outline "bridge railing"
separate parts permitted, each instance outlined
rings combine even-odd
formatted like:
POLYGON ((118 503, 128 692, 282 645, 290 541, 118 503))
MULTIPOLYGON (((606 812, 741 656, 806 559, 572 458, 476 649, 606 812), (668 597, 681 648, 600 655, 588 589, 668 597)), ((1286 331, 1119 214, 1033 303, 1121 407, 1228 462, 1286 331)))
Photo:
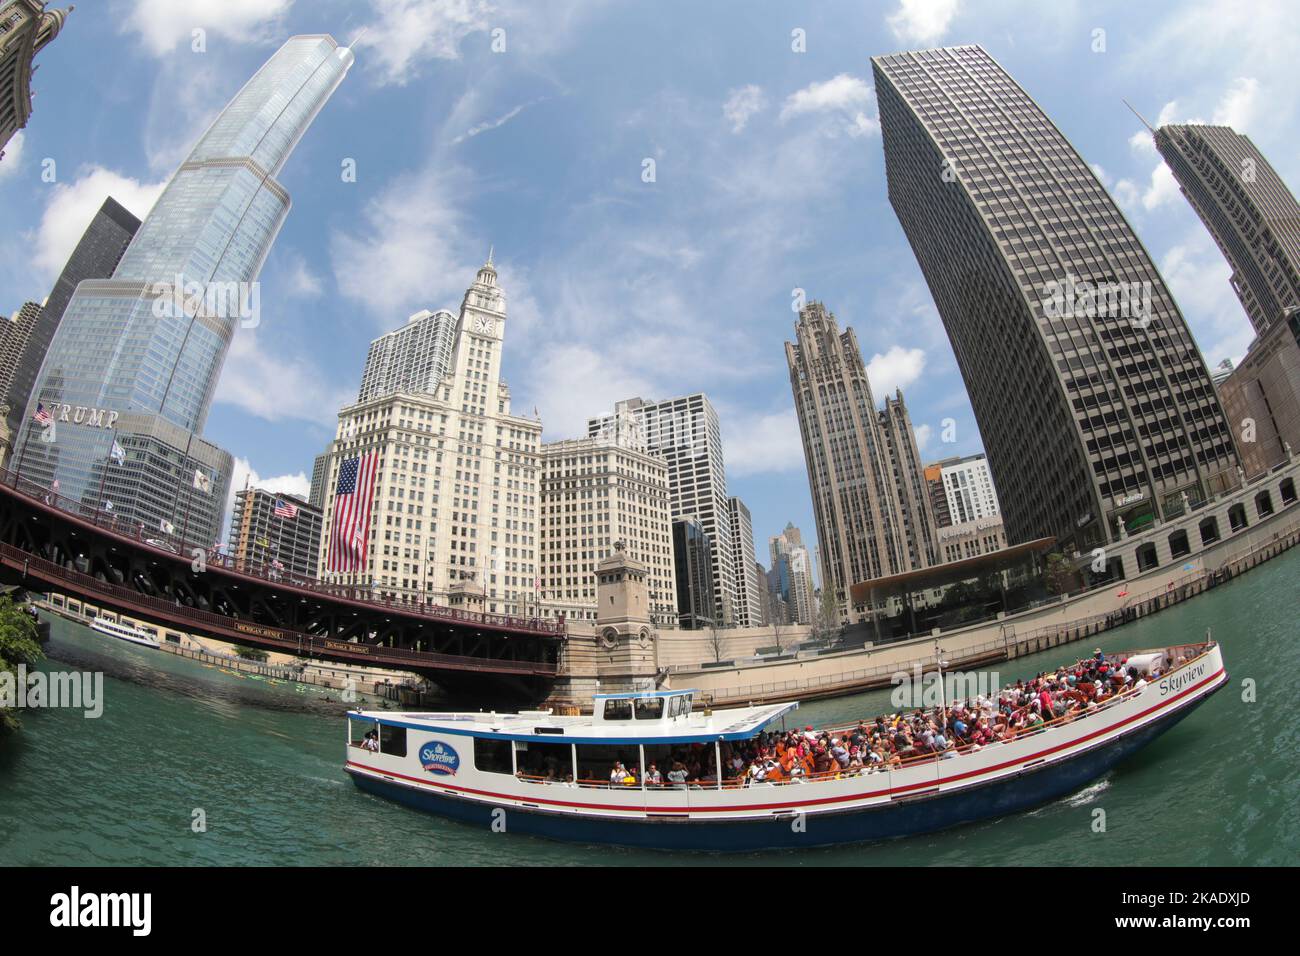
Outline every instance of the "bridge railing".
POLYGON ((106 600, 147 614, 151 611, 165 618, 180 619, 238 634, 235 638, 223 636, 223 640, 246 640, 250 643, 268 644, 285 653, 303 656, 330 656, 330 650, 400 665, 405 664, 436 668, 553 675, 559 671, 556 662, 490 659, 412 650, 368 642, 357 642, 289 630, 189 606, 174 600, 164 599, 107 581, 34 555, 10 544, 0 542, 0 555, 13 566, 25 568, 28 574, 49 582, 66 583, 70 590, 86 598, 106 600))
POLYGON ((272 562, 244 560, 221 552, 217 546, 204 542, 186 541, 173 531, 146 528, 143 522, 120 515, 109 508, 68 497, 5 468, 0 468, 0 485, 11 487, 19 494, 43 505, 64 512, 105 531, 178 558, 191 560, 196 551, 201 552, 206 567, 217 567, 279 586, 308 591, 324 596, 359 602, 409 615, 416 615, 442 621, 549 634, 559 637, 567 635, 567 621, 562 617, 552 619, 509 615, 459 609, 420 601, 401 601, 380 597, 365 588, 323 582, 277 567, 272 562))

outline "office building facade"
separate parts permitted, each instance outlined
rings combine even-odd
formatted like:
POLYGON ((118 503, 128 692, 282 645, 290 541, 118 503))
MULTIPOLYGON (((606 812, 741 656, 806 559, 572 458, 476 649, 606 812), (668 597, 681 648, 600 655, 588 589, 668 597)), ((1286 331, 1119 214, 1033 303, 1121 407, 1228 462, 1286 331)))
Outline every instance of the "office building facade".
POLYGON ((1220 386, 1220 396, 1230 420, 1237 431, 1243 469, 1248 477, 1252 477, 1288 460, 1300 449, 1300 306, 1285 311, 1282 321, 1276 322, 1258 336, 1243 359, 1220 386))
POLYGON ((542 616, 594 622, 597 616, 597 565, 617 549, 645 567, 649 615, 653 624, 661 628, 678 627, 677 592, 667 469, 662 459, 649 454, 635 442, 593 437, 545 443, 541 449, 539 582, 542 616))
POLYGON ((736 620, 737 588, 724 464, 719 419, 711 403, 702 392, 655 402, 635 397, 617 404, 613 414, 588 420, 588 436, 597 436, 608 433, 621 419, 633 421, 641 430, 648 452, 663 458, 668 467, 669 485, 674 517, 693 517, 699 521, 710 544, 715 608, 712 617, 721 626, 733 626, 736 620))
POLYGON ((712 555, 716 552, 701 521, 693 517, 679 517, 672 520, 677 607, 679 626, 683 629, 708 629, 721 624, 715 617, 716 609, 714 598, 714 575, 712 567, 712 555))
POLYGON ((46 486, 58 480, 62 494, 93 508, 100 484, 111 485, 115 512, 145 527, 173 528, 206 546, 219 531, 233 462, 229 454, 200 438, 230 342, 240 324, 256 324, 260 299, 257 275, 289 210, 289 196, 275 178, 302 135, 346 74, 353 56, 328 36, 295 36, 286 41, 233 98, 191 150, 136 233, 110 279, 83 281, 77 286, 50 345, 24 415, 19 450, 25 476, 46 486), (32 421, 38 403, 54 412, 57 431, 53 441, 41 440, 43 429, 32 421), (125 461, 114 464, 109 454, 115 442, 125 450, 125 461))
POLYGON ((1064 549, 1084 550, 1118 538, 1128 529, 1181 510, 1183 492, 1197 502, 1235 486, 1237 460, 1233 439, 1202 356, 1150 257, 1094 173, 1026 92, 979 46, 965 46, 873 57, 889 196, 939 309, 968 392, 1000 498, 1008 538, 1013 544, 1054 534, 1064 549))
POLYGON ((236 492, 229 533, 228 552, 240 570, 290 574, 300 578, 315 578, 317 574, 322 524, 322 511, 303 499, 255 488, 246 488, 236 492))
POLYGON ((778 601, 778 607, 784 610, 786 617, 783 623, 814 624, 817 613, 813 575, 813 564, 808 550, 803 541, 801 531, 790 522, 781 534, 769 538, 769 557, 772 565, 768 578, 769 587, 778 601))
POLYGON ((140 220, 110 196, 96 213, 60 273, 21 351, 14 358, 11 377, 0 403, 9 405, 8 422, 12 433, 17 433, 47 352, 76 288, 83 280, 108 279, 113 273, 140 225, 140 220))
POLYGON ((901 394, 877 410, 856 335, 851 327, 841 332, 833 314, 821 302, 809 302, 800 312, 794 343, 784 343, 807 469, 822 560, 822 587, 831 589, 841 622, 861 618, 867 609, 850 607, 849 585, 935 564, 934 523, 917 449, 901 394))
POLYGON ((1225 125, 1164 125, 1154 132, 1156 146, 1182 190, 1226 258, 1232 270, 1230 282, 1258 335, 1262 335, 1280 319, 1288 307, 1300 306, 1300 203, 1252 141, 1225 125))
POLYGON ((926 481, 930 490, 937 528, 999 516, 1001 512, 986 457, 981 454, 944 459, 927 466, 925 470, 926 481))
POLYGON ((447 310, 423 310, 410 316, 406 325, 382 336, 372 342, 368 353, 358 397, 359 402, 401 392, 433 392, 450 370, 454 342, 458 327, 457 317, 447 310))
POLYGON ((481 267, 461 302, 449 373, 429 392, 401 392, 356 403, 341 410, 335 440, 328 451, 320 571, 322 580, 358 587, 387 598, 522 616, 537 615, 541 422, 512 414, 509 387, 500 374, 507 315, 505 296, 491 259, 481 267), (328 559, 341 467, 371 451, 379 455, 369 529, 363 529, 364 566, 358 571, 329 571, 328 559))
POLYGON ((734 627, 756 627, 763 623, 760 592, 764 589, 757 570, 751 515, 743 500, 731 495, 728 499, 729 521, 731 536, 732 561, 736 576, 736 595, 734 627))

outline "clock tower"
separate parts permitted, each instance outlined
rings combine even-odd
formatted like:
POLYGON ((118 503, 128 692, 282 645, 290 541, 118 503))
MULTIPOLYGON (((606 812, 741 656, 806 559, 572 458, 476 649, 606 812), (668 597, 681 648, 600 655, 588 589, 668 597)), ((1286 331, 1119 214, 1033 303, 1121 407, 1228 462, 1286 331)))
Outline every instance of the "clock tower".
POLYGON ((490 248, 487 260, 477 273, 475 281, 466 291, 461 308, 461 331, 465 333, 499 341, 503 336, 506 308, 504 295, 497 283, 497 273, 494 266, 493 257, 494 250, 490 248))

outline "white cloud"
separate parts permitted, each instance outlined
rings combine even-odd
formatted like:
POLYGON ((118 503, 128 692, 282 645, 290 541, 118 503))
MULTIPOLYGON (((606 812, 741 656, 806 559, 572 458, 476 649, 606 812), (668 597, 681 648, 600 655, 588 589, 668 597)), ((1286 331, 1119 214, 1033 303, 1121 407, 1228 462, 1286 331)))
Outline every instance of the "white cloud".
POLYGON ((814 83, 789 95, 782 107, 780 118, 783 122, 797 116, 813 114, 828 114, 844 121, 842 129, 852 136, 866 135, 878 130, 878 120, 875 116, 875 98, 871 87, 862 79, 847 73, 842 73, 829 80, 814 83))
POLYGON ((487 253, 487 242, 473 242, 467 237, 460 203, 468 193, 465 177, 453 168, 442 167, 396 178, 386 190, 367 204, 360 223, 351 225, 347 231, 336 231, 331 237, 331 257, 337 285, 343 295, 363 304, 385 327, 394 326, 419 308, 442 308, 458 302, 487 253))
MULTIPOLYGON (((648 378, 634 369, 611 364, 610 357, 587 345, 574 342, 549 344, 533 358, 529 393, 537 405, 544 425, 546 441, 585 436, 587 419, 609 413, 617 401, 636 396, 653 397, 653 389, 648 378)), ((531 412, 531 408, 515 407, 514 412, 531 412)))
POLYGON ((371 51, 366 59, 375 58, 381 84, 405 85, 418 75, 420 64, 429 59, 459 59, 459 43, 470 33, 488 30, 491 25, 488 16, 493 8, 481 0, 372 0, 371 7, 376 20, 369 23, 365 33, 356 42, 357 48, 371 51))
POLYGON ((867 364, 867 372, 873 394, 879 401, 892 394, 897 389, 903 389, 919 378, 925 366, 925 352, 918 348, 907 349, 896 345, 891 347, 883 354, 875 353, 867 364))
POLYGON ((190 46, 195 29, 207 31, 209 44, 213 35, 240 42, 260 41, 272 38, 278 31, 294 0, 187 0, 183 3, 172 0, 133 0, 123 28, 127 31, 138 33, 149 52, 156 56, 168 54, 180 43, 190 46))
POLYGON ((339 408, 355 399, 355 390, 330 386, 330 378, 301 358, 283 358, 277 350, 259 346, 259 329, 238 329, 233 338, 216 391, 215 400, 236 407, 267 421, 280 422, 287 419, 333 425, 339 408))
POLYGON ((1199 221, 1170 249, 1159 262, 1159 269, 1202 349, 1202 353, 1212 367, 1223 358, 1243 355, 1255 335, 1247 316, 1230 284, 1230 266, 1199 221))
POLYGON ((309 267, 305 259, 300 254, 294 253, 290 256, 290 264, 288 276, 288 291, 291 296, 298 298, 317 298, 323 293, 324 285, 322 278, 309 267))
POLYGON ((914 426, 914 434, 917 446, 919 451, 924 451, 932 435, 932 427, 928 424, 922 424, 918 426, 914 426))
POLYGON ((766 98, 760 87, 752 84, 729 90, 729 95, 723 106, 723 117, 729 122, 734 133, 739 133, 744 129, 751 117, 765 108, 767 104, 766 98))
POLYGON ((17 130, 3 148, 4 156, 0 160, 0 181, 14 174, 20 167, 25 137, 23 130, 17 130))
POLYGON ((724 409, 718 413, 722 419, 724 410, 723 456, 728 475, 739 477, 757 474, 793 471, 804 467, 803 445, 794 409, 768 414, 739 413, 734 409, 724 409))
POLYGON ((165 186, 165 182, 143 184, 135 179, 95 165, 73 182, 56 184, 36 231, 32 260, 35 267, 50 278, 57 275, 103 202, 110 195, 138 218, 143 219, 149 212, 165 186))
POLYGON ((896 37, 903 41, 930 44, 942 38, 961 7, 959 0, 901 0, 898 10, 888 18, 889 25, 896 37))
POLYGON ((1231 126, 1238 133, 1247 133, 1252 126, 1258 105, 1259 81, 1252 77, 1238 77, 1220 100, 1216 107, 1213 117, 1214 124, 1231 126))
POLYGON ((453 146, 483 133, 503 126, 526 109, 543 100, 539 99, 526 103, 520 104, 496 119, 482 122, 471 127, 464 133, 456 137, 452 141, 453 146))

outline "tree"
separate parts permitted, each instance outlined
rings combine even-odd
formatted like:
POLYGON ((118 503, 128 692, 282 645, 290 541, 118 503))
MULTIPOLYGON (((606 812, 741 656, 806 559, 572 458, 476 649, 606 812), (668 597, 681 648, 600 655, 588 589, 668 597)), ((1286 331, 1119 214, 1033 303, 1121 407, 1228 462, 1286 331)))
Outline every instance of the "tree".
POLYGON ((782 619, 782 615, 779 610, 778 613, 774 615, 772 623, 772 633, 773 641, 777 654, 782 653, 783 649, 782 635, 784 624, 782 619))
MULTIPOLYGON (((44 657, 38 641, 36 621, 25 609, 14 603, 9 596, 0 597, 0 672, 9 676, 3 681, 16 688, 19 665, 33 666, 44 657)), ((0 703, 0 736, 16 731, 20 725, 17 715, 0 703)))
POLYGON ((244 646, 236 646, 235 650, 238 657, 259 662, 266 662, 268 658, 267 652, 263 650, 244 646))
POLYGON ((1053 552, 1047 556, 1043 575, 1044 585, 1049 594, 1064 594, 1081 586, 1081 579, 1078 570, 1060 553, 1053 552))
POLYGON ((710 627, 708 642, 711 650, 714 656, 715 662, 721 662, 723 651, 727 643, 727 639, 724 631, 715 624, 710 627))

